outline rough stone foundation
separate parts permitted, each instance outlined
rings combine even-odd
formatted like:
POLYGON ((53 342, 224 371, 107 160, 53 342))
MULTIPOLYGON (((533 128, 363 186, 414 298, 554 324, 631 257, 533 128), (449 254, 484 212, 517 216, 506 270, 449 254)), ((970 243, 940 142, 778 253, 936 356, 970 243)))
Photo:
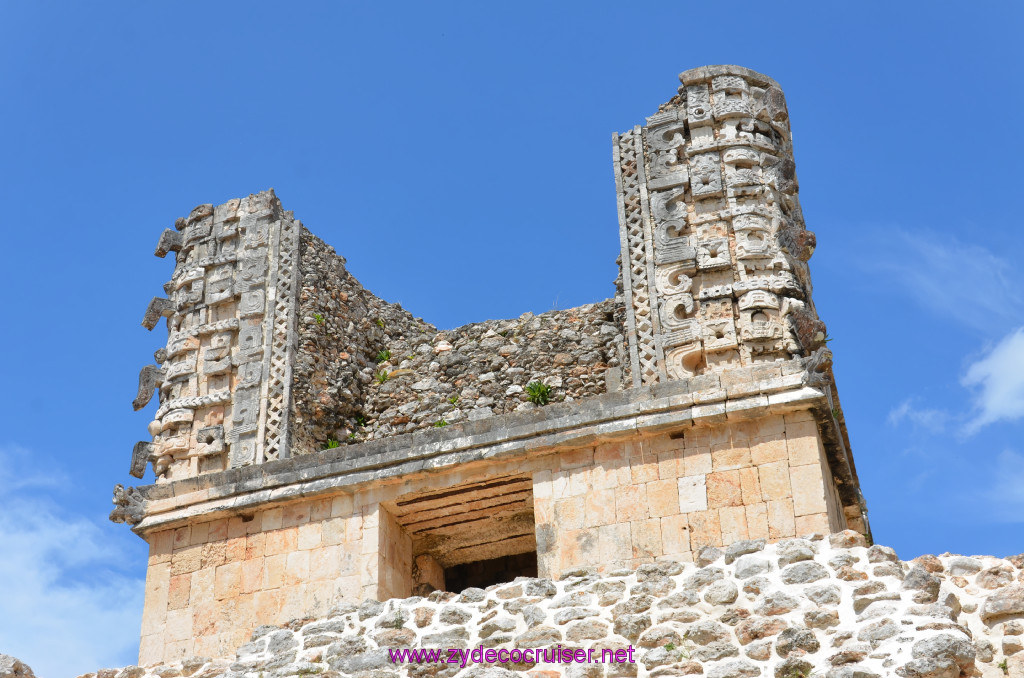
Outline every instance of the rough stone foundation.
POLYGON ((857 678, 900 676, 905 678, 1024 677, 1024 554, 1004 559, 943 554, 901 563, 891 549, 878 545, 866 547, 862 535, 848 531, 827 537, 794 538, 767 545, 764 540, 741 540, 724 549, 704 547, 690 564, 667 560, 597 574, 592 567, 575 568, 560 579, 528 578, 459 593, 437 591, 427 596, 339 605, 317 620, 302 618, 277 626, 260 626, 230 660, 190 659, 186 662, 89 674, 88 678, 172 678, 176 676, 254 678, 309 675, 374 677, 409 676, 455 677, 525 675, 540 678, 557 676, 659 676, 702 675, 712 678, 796 677, 857 678), (541 648, 624 649, 634 645, 636 664, 510 664, 489 668, 443 664, 393 664, 389 659, 388 648, 541 648))

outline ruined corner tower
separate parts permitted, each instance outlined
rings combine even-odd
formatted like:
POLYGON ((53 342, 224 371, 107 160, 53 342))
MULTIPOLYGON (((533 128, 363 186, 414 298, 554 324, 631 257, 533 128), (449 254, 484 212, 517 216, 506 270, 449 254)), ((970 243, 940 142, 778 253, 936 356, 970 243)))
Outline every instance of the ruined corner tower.
POLYGON ((159 394, 147 440, 135 445, 130 472, 141 479, 151 464, 154 483, 115 491, 113 520, 127 523, 150 544, 140 663, 170 662, 190 655, 229 656, 257 626, 324 614, 334 604, 486 585, 525 574, 553 577, 578 566, 633 567, 662 558, 690 560, 698 549, 744 539, 775 539, 851 528, 871 536, 833 377, 825 329, 814 308, 808 264, 815 242, 801 215, 785 98, 776 82, 737 66, 711 66, 683 72, 679 92, 642 126, 612 137, 621 242, 621 266, 616 297, 582 307, 441 331, 365 290, 345 269, 345 261, 285 211, 272 190, 216 206, 202 204, 161 235, 156 254, 177 259, 165 297, 152 300, 142 323, 151 330, 165 317, 169 338, 140 376, 136 410, 159 394))

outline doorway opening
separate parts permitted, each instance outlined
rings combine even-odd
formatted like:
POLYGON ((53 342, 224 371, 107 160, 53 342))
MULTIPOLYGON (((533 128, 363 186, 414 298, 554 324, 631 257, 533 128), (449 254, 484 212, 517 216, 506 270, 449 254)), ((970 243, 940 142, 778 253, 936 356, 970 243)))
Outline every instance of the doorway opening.
POLYGON ((443 490, 402 497, 386 506, 387 510, 411 540, 411 587, 413 595, 426 595, 435 590, 458 592, 470 587, 484 587, 512 580, 519 576, 537 576, 537 561, 532 476, 495 476, 443 490))

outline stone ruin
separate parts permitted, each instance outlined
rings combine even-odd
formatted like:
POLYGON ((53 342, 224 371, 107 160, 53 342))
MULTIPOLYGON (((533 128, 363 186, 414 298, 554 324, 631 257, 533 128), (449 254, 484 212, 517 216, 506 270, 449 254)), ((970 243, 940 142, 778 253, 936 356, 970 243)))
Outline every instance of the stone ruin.
MULTIPOLYGON (((710 66, 683 72, 679 92, 643 124, 612 138, 621 247, 614 297, 578 308, 441 330, 365 290, 345 268, 346 261, 284 209, 272 190, 217 205, 202 204, 161 234, 155 254, 176 258, 171 279, 146 310, 143 325, 152 331, 164 317, 169 339, 140 374, 135 410, 159 396, 148 439, 134 445, 129 472, 140 479, 151 465, 155 483, 115 490, 112 520, 127 524, 150 545, 139 664, 214 675, 285 675, 333 670, 338 674, 394 675, 395 666, 335 667, 322 647, 381 614, 399 615, 388 638, 337 650, 337 656, 426 641, 417 630, 445 619, 447 602, 505 601, 506 612, 522 617, 485 635, 481 629, 445 641, 517 640, 540 624, 549 642, 575 642, 559 624, 590 617, 618 642, 638 642, 653 622, 683 625, 640 646, 662 650, 694 623, 713 624, 721 652, 690 660, 641 662, 625 675, 675 675, 707 671, 722 676, 762 676, 717 629, 745 619, 736 592, 764 607, 773 587, 729 570, 737 585, 712 584, 729 599, 653 617, 623 592, 648 580, 701 575, 728 545, 779 542, 811 562, 820 549, 800 536, 834 534, 863 547, 871 535, 831 366, 827 334, 813 304, 808 263, 816 242, 801 216, 786 101, 775 80, 739 66, 710 66), (304 629, 305 646, 288 637, 284 663, 271 654, 243 665, 191 660, 267 652, 268 626, 304 629), (595 606, 613 606, 592 614, 543 611, 595 606), (731 621, 710 621, 717 605, 733 610, 731 621), (312 631, 296 621, 340 618, 312 631), (594 601, 572 577, 581 578, 605 604, 594 601)), ((866 568, 821 556, 815 574, 853 581, 867 579, 866 568)), ((909 568, 884 551, 882 574, 907 582, 909 568)), ((495 615, 454 611, 448 624, 484 623, 495 615)), ((873 582, 858 595, 894 600, 873 582)), ((799 656, 808 653, 806 634, 790 635, 799 656)), ((676 586, 662 583, 642 595, 667 596, 676 586)), ((702 585, 678 607, 701 604, 702 585)), ((862 660, 877 646, 857 636, 862 660)), ((772 655, 769 645, 746 657, 763 662, 772 655)), ((937 605, 938 595, 915 596, 918 605, 937 605)), ((852 625, 855 613, 848 609, 835 618, 852 625)), ((866 669, 828 676, 874 676, 866 669)), ((957 655, 955 677, 967 664, 957 655)))

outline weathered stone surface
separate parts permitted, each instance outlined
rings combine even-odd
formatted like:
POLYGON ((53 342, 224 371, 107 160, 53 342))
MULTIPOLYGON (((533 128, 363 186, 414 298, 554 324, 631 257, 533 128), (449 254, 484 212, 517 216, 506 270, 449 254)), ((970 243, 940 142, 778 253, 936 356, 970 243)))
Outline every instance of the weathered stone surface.
POLYGON ((949 634, 940 634, 916 642, 912 649, 912 656, 916 659, 948 659, 954 661, 961 672, 969 673, 974 666, 976 652, 970 641, 960 636, 949 634))
POLYGON ((704 600, 711 605, 727 605, 735 602, 738 596, 738 589, 735 583, 723 580, 711 584, 704 593, 704 600))
POLYGON ((794 563, 813 559, 815 555, 815 549, 810 541, 803 539, 793 539, 780 541, 777 547, 779 556, 778 561, 779 568, 783 568, 794 563))
POLYGON ((619 635, 635 643, 642 632, 651 626, 651 616, 644 614, 624 614, 614 620, 614 632, 619 635))
POLYGON ((1014 584, 992 593, 985 600, 982 606, 980 614, 981 619, 987 621, 1014 614, 1024 614, 1024 584, 1014 584))
POLYGON ((830 535, 829 538, 830 545, 834 548, 850 548, 867 546, 863 535, 853 530, 844 530, 844 531, 830 535))
POLYGON ((918 603, 931 603, 937 600, 941 583, 939 579, 930 573, 922 565, 917 565, 908 572, 902 583, 902 589, 916 591, 914 595, 914 601, 918 603))
POLYGON ((899 560, 897 555, 894 549, 876 544, 868 548, 867 554, 869 563, 896 562, 899 560))
POLYGON ((717 622, 709 620, 705 620, 691 625, 687 629, 685 633, 685 638, 689 641, 697 645, 705 645, 729 639, 731 635, 727 627, 717 622))
POLYGON ((724 556, 722 550, 712 546, 703 546, 697 553, 694 562, 700 567, 704 567, 713 563, 724 556))
POLYGON ((737 660, 721 664, 709 669, 706 675, 709 678, 751 678, 762 675, 761 669, 757 666, 746 660, 737 660))
POLYGON ((31 668, 16 658, 12 656, 4 654, 0 654, 0 678, 36 678, 31 668))
POLYGON ((1002 563, 986 569, 979 572, 975 579, 976 583, 982 588, 992 590, 1005 586, 1014 580, 1015 570, 1009 563, 1002 563))
POLYGON ((561 631, 555 628, 548 626, 536 626, 517 637, 515 641, 517 647, 528 648, 546 647, 562 641, 563 636, 561 631))
POLYGON ((807 561, 794 564, 785 568, 780 575, 783 582, 787 584, 796 584, 809 583, 823 579, 829 576, 827 569, 820 564, 812 561, 807 561))
POLYGON ((755 613, 763 615, 774 615, 785 614, 799 608, 800 602, 798 598, 781 591, 775 591, 764 595, 761 601, 755 609, 755 613))
POLYGON ((747 540, 739 541, 729 545, 725 550, 724 555, 726 564, 730 564, 742 555, 754 553, 763 550, 766 543, 766 539, 758 539, 756 540, 747 540))
POLYGON ((782 631, 776 640, 776 650, 780 657, 786 658, 795 651, 799 651, 803 653, 812 653, 817 652, 820 648, 820 644, 813 631, 807 628, 791 627, 782 631))
POLYGON ((745 645, 759 639, 773 636, 781 632, 787 628, 787 621, 777 618, 764 618, 756 617, 741 621, 737 626, 735 630, 736 635, 740 643, 745 645))

